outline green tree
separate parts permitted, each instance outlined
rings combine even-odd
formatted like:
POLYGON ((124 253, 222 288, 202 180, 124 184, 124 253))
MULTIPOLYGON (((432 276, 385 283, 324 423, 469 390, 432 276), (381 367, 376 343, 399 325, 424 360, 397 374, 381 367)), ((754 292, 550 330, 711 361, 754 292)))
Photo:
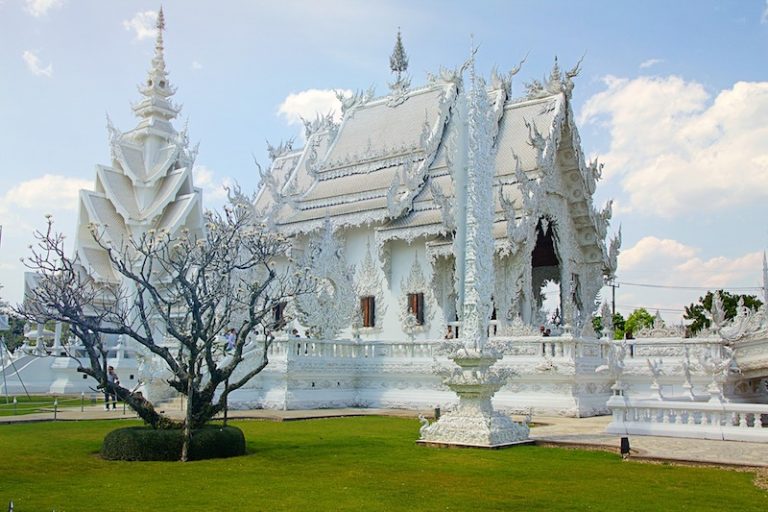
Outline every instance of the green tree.
MULTIPOLYGON (((614 339, 623 339, 625 326, 625 321, 623 317, 620 313, 615 313, 613 317, 614 339)), ((598 337, 602 337, 603 333, 603 327, 602 316, 595 316, 592 320, 592 324, 595 331, 598 337)))
MULTIPOLYGON (((2 336, 5 341, 6 347, 11 351, 22 344, 24 339, 24 330, 25 320, 14 312, 9 306, 7 302, 0 298, 0 315, 7 315, 9 327, 7 331, 0 331, 0 336, 2 336)), ((0 289, 2 289, 2 285, 0 285, 0 289)))
POLYGON ((643 328, 653 326, 654 318, 644 307, 636 309, 627 317, 624 329, 627 337, 631 338, 637 332, 643 328))
POLYGON ((24 338, 24 332, 25 320, 17 315, 13 314, 9 314, 9 330, 1 334, 4 336, 7 348, 12 351, 23 344, 24 338))
POLYGON ((624 318, 622 314, 617 312, 613 314, 614 339, 619 340, 624 338, 625 330, 625 323, 626 323, 624 318))
MULTIPOLYGON (((712 322, 707 318, 707 313, 711 310, 714 293, 709 291, 702 297, 700 297, 698 303, 693 303, 685 307, 684 319, 692 322, 688 326, 689 334, 694 335, 701 331, 710 327, 712 322)), ((751 309, 756 309, 762 306, 762 302, 755 295, 734 294, 721 290, 717 290, 721 297, 726 318, 730 319, 736 316, 736 310, 739 302, 742 298, 745 306, 751 309)))
POLYGON ((594 316, 592 319, 592 325, 598 339, 602 337, 603 333, 602 317, 600 316, 594 316))

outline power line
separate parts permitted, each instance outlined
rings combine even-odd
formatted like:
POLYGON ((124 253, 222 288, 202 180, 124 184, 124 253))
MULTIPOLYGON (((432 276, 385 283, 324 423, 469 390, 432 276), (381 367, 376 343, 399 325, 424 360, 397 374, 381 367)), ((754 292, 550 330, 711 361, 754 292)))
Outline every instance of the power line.
POLYGON ((615 306, 619 309, 632 309, 630 310, 643 309, 657 311, 669 312, 676 313, 681 313, 685 312, 685 309, 669 308, 649 306, 638 306, 622 305, 618 304, 615 306))
POLYGON ((678 286, 641 283, 618 282, 617 284, 628 286, 644 287, 651 288, 673 289, 696 290, 741 290, 758 291, 763 290, 763 287, 731 286, 712 286, 708 287, 700 286, 678 286))

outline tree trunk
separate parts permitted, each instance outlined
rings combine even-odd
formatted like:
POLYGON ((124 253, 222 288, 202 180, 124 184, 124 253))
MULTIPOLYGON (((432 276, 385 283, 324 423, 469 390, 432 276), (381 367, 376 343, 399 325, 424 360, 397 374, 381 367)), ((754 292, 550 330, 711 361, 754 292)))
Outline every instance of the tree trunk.
POLYGON ((189 367, 187 377, 187 405, 183 433, 183 440, 181 458, 181 462, 187 462, 189 459, 189 451, 191 440, 192 416, 193 416, 192 412, 194 400, 193 383, 193 374, 191 369, 194 362, 190 356, 189 367))

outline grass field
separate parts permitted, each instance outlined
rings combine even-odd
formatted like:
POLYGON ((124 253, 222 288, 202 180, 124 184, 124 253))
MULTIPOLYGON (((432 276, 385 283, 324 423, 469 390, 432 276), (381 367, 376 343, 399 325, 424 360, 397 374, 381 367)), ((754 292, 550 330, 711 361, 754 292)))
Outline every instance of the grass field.
MULTIPOLYGON (((81 397, 73 395, 69 396, 61 396, 55 397, 51 395, 20 395, 22 396, 9 397, 7 402, 5 396, 0 396, 0 416, 24 415, 42 412, 52 412, 54 407, 54 400, 58 400, 57 409, 68 408, 81 407, 81 397), (12 403, 14 398, 16 398, 16 404, 12 403)), ((83 404, 87 406, 97 403, 96 394, 84 397, 83 404)))
POLYGON ((528 446, 496 451, 472 449, 435 449, 415 445, 419 423, 414 419, 366 417, 276 423, 263 421, 235 422, 246 434, 249 456, 187 463, 127 462, 104 461, 97 455, 102 437, 110 430, 137 422, 93 421, 0 425, 0 510, 13 498, 17 512, 42 511, 260 511, 288 510, 303 511, 347 510, 351 511, 472 510, 619 510, 764 511, 768 505, 768 494, 753 485, 754 474, 717 469, 625 462, 612 453, 528 446))

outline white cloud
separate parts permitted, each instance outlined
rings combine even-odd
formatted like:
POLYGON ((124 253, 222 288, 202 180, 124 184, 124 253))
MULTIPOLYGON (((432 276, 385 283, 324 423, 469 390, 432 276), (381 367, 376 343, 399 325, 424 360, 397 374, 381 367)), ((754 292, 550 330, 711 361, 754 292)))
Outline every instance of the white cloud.
POLYGON ((0 211, 8 211, 11 207, 15 209, 43 209, 47 211, 76 210, 79 190, 92 187, 91 181, 50 174, 22 182, 10 188, 0 199, 0 211))
MULTIPOLYGON (((336 96, 336 91, 330 90, 309 89, 298 93, 288 95, 284 101, 278 106, 278 114, 284 117, 289 125, 297 124, 302 125, 302 118, 309 120, 314 120, 317 115, 325 115, 329 113, 333 113, 335 119, 341 118, 341 105, 336 96)), ((346 96, 353 93, 349 90, 341 90, 346 96)))
POLYGON ((25 50, 22 55, 22 57, 25 62, 27 67, 34 75, 39 76, 51 77, 53 73, 52 68, 52 64, 49 63, 47 67, 43 67, 36 53, 31 50, 25 50))
MULTIPOLYGON (((622 311, 626 313, 637 307, 645 307, 651 312, 660 308, 666 319, 679 322, 684 306, 696 301, 710 289, 733 287, 755 287, 761 285, 762 252, 748 253, 731 258, 722 256, 704 258, 700 256, 701 250, 674 240, 647 236, 638 241, 635 245, 621 252, 619 257, 618 280, 621 284, 617 294, 617 303, 627 307, 622 311), (634 286, 636 284, 648 284, 654 287, 634 286), (701 287, 691 289, 685 287, 701 287)), ((753 294, 758 292, 742 290, 738 292, 753 294)))
POLYGON ((628 79, 609 76, 604 79, 607 89, 593 96, 584 104, 579 122, 603 124, 610 131, 611 145, 608 153, 600 158, 606 164, 604 176, 609 179, 618 177, 628 197, 626 210, 668 217, 701 209, 714 210, 767 200, 768 191, 768 125, 764 121, 768 115, 768 82, 737 82, 732 88, 720 91, 713 99, 701 84, 684 80, 677 76, 628 79))
MULTIPOLYGON (((47 174, 40 177, 17 183, 0 196, 0 216, 3 226, 3 250, 0 256, 0 283, 6 287, 2 289, 3 296, 13 302, 21 300, 23 285, 23 273, 26 269, 19 261, 19 257, 29 255, 28 245, 34 242, 33 231, 44 229, 46 222, 45 215, 50 214, 54 215, 55 229, 66 236, 74 233, 77 214, 78 191, 83 188, 92 188, 92 181, 66 177, 61 175, 47 174)), ((71 240, 68 240, 66 248, 71 249, 71 240)))
POLYGON ((194 70, 199 70, 203 69, 204 66, 202 64, 197 61, 193 61, 191 65, 191 69, 194 70))
POLYGON ((25 0, 25 7, 28 13, 35 17, 39 17, 47 14, 49 10, 63 6, 63 0, 25 0))
POLYGON ((125 29, 134 32, 134 37, 137 42, 145 39, 152 39, 156 37, 157 30, 156 26, 158 11, 149 10, 147 11, 138 12, 129 20, 124 20, 122 23, 125 29))
POLYGON ((761 18, 761 23, 765 24, 768 23, 768 0, 766 0, 764 9, 761 18))
POLYGON ((642 62, 639 66, 642 69, 646 69, 651 67, 657 64, 663 63, 665 59, 652 58, 642 62))
POLYGON ((203 200, 208 208, 214 207, 226 199, 227 195, 225 187, 231 187, 233 183, 230 178, 225 178, 221 180, 217 180, 214 171, 204 165, 196 165, 193 169, 193 178, 195 186, 203 189, 203 200))
POLYGON ((646 264, 651 261, 657 262, 661 259, 669 260, 672 263, 683 260, 688 260, 694 257, 697 253, 697 249, 683 244, 677 241, 669 239, 661 239, 651 236, 647 236, 638 241, 634 246, 621 252, 619 258, 620 267, 622 271, 632 270, 646 264))

